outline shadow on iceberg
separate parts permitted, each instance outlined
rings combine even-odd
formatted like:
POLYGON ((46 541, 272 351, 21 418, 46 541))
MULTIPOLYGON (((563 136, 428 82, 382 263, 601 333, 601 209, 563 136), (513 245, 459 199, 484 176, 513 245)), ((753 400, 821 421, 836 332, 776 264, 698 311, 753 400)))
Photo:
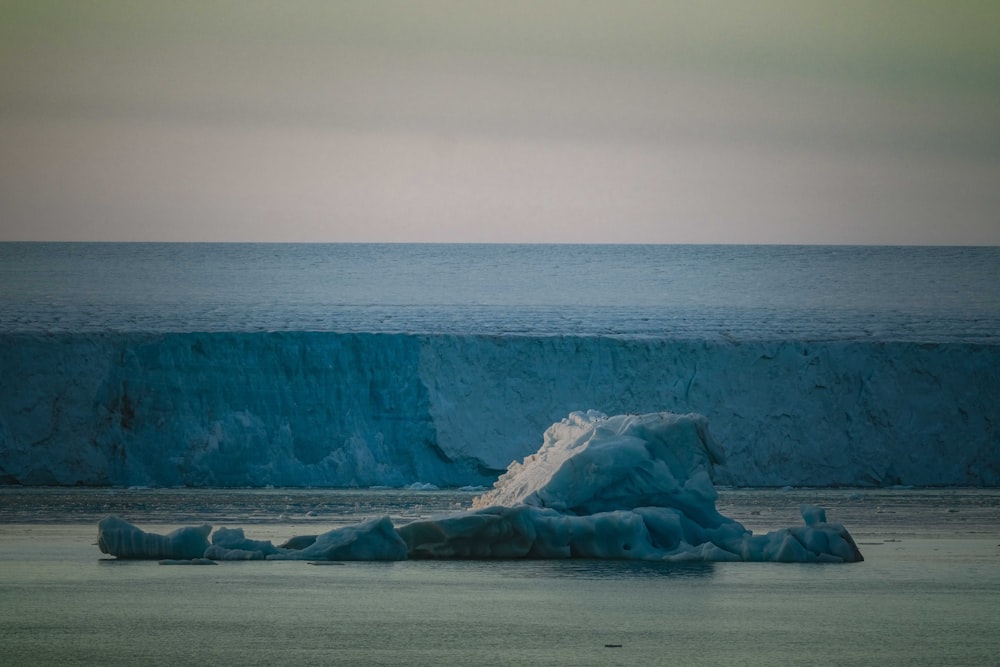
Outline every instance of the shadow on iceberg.
POLYGON ((711 439, 705 416, 666 413, 608 416, 595 411, 577 412, 546 430, 541 448, 522 462, 513 462, 491 490, 475 499, 471 510, 396 526, 386 517, 338 529, 321 535, 295 538, 281 547, 245 538, 241 529, 219 529, 207 543, 208 527, 182 529, 165 537, 146 533, 114 516, 101 521, 98 545, 102 551, 123 558, 242 560, 250 559, 347 560, 568 558, 615 559, 672 562, 765 561, 788 562, 858 562, 864 559, 844 526, 827 523, 824 510, 811 505, 801 508, 805 524, 756 536, 716 510, 717 494, 712 481, 714 466, 724 463, 724 451, 711 439))

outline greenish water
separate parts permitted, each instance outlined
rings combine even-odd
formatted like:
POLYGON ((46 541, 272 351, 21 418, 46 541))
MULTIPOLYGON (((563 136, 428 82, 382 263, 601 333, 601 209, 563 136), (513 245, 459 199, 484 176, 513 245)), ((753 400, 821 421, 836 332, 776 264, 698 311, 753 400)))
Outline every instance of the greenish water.
MULTIPOLYGON (((110 560, 95 548, 96 526, 89 519, 113 493, 137 508, 139 525, 161 533, 177 524, 152 521, 156 508, 141 503, 157 497, 166 508, 185 491, 7 490, 0 491, 0 636, 5 664, 145 664, 528 665, 787 665, 979 665, 995 663, 1000 655, 995 603, 1000 597, 1000 538, 996 491, 723 491, 720 508, 758 531, 795 513, 799 500, 818 499, 851 530, 866 558, 864 563, 837 566, 723 563, 683 567, 619 561, 499 561, 352 563, 315 566, 299 562, 222 563, 210 566, 161 566, 154 562, 110 560), (74 521, 56 520, 67 502, 79 508, 74 521), (27 521, 32 502, 37 520, 27 521)), ((192 507, 186 514, 216 523, 219 507, 232 520, 242 503, 255 508, 262 498, 288 498, 293 509, 306 509, 324 498, 329 515, 284 512, 272 520, 248 510, 257 520, 240 522, 250 537, 280 540, 368 514, 371 503, 400 515, 442 511, 464 501, 461 493, 427 493, 240 490, 213 492, 216 503, 192 507)))

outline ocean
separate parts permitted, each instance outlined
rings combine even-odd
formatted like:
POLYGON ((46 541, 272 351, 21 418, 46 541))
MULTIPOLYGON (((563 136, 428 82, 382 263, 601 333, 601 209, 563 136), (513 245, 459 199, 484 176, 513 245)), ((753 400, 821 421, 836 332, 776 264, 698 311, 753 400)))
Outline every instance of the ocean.
POLYGON ((1000 248, 717 246, 110 244, 0 244, 0 483, 0 627, 5 655, 19 664, 173 664, 205 661, 424 664, 991 664, 1000 652, 993 611, 1000 588, 1000 407, 1000 248), (670 567, 619 561, 352 563, 322 567, 293 562, 225 563, 208 568, 108 560, 94 546, 97 519, 110 511, 156 532, 203 523, 246 527, 249 537, 278 540, 384 514, 398 522, 466 508, 476 492, 459 487, 489 485, 510 461, 535 452, 547 427, 576 409, 701 412, 728 455, 717 474, 720 510, 758 532, 795 524, 800 503, 822 504, 853 533, 866 561, 842 566, 730 563, 670 567))
POLYGON ((722 665, 994 665, 1000 652, 995 609, 1000 590, 1000 491, 993 489, 721 489, 718 509, 758 533, 794 524, 800 503, 819 503, 848 527, 866 558, 862 563, 839 565, 771 563, 711 563, 676 565, 630 561, 561 560, 349 562, 316 565, 289 561, 223 562, 213 566, 163 566, 154 561, 120 561, 103 556, 94 544, 97 520, 112 511, 128 517, 145 529, 163 533, 183 525, 241 526, 249 538, 279 541, 384 514, 399 523, 468 507, 473 492, 339 489, 103 489, 0 488, 0 625, 7 662, 28 665, 169 665, 231 662, 241 664, 305 663, 347 665, 722 665))
POLYGON ((312 244, 13 243, 0 243, 0 332, 203 332, 297 331, 444 334, 612 336, 669 339, 784 340, 837 340, 996 343, 1000 332, 1000 247, 882 247, 838 246, 312 244))

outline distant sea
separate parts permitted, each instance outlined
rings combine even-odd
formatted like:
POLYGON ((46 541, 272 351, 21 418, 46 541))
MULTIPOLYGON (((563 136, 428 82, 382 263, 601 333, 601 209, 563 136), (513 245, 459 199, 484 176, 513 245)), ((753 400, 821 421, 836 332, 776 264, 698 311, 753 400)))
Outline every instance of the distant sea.
POLYGON ((839 340, 996 343, 1000 338, 1000 247, 737 246, 727 245, 563 245, 6 243, 0 245, 0 332, 77 332, 302 331, 448 334, 585 335, 677 339, 792 340, 839 340))

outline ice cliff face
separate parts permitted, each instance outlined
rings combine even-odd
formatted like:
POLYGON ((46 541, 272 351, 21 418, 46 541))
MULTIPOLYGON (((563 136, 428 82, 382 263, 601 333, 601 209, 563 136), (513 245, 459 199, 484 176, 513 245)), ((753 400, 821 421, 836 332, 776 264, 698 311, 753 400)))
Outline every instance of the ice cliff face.
POLYGON ((0 482, 33 484, 397 486, 418 481, 442 485, 489 484, 513 461, 538 450, 538 432, 573 411, 594 408, 608 413, 697 412, 707 416, 728 463, 717 471, 718 483, 748 485, 1000 485, 1000 347, 987 345, 838 342, 746 342, 634 340, 596 337, 511 337, 304 333, 7 335, 0 337, 0 482))

